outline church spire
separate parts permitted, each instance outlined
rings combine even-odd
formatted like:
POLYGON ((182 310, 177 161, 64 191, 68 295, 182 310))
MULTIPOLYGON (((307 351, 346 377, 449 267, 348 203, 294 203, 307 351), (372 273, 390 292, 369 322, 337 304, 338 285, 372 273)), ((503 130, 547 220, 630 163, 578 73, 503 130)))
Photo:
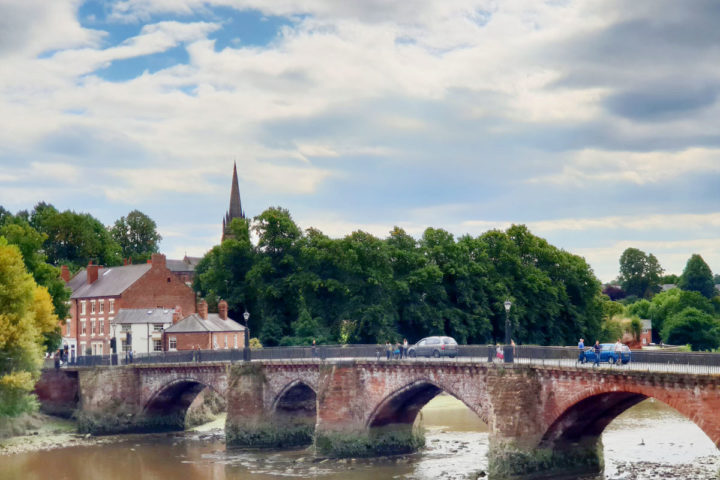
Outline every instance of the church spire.
POLYGON ((242 209, 239 188, 236 163, 234 162, 229 209, 226 214, 223 220, 223 234, 222 238, 225 239, 228 235, 228 229, 233 218, 240 218, 244 219, 245 215, 242 209))

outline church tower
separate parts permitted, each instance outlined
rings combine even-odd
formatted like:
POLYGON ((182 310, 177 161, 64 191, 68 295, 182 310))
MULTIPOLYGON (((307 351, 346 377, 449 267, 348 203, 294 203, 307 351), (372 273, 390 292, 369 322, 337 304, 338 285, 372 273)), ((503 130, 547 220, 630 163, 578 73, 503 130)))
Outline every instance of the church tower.
POLYGON ((245 215, 242 209, 239 188, 236 164, 234 162, 229 209, 226 214, 223 220, 223 228, 222 241, 229 235, 229 225, 234 218, 238 218, 245 219, 245 215))

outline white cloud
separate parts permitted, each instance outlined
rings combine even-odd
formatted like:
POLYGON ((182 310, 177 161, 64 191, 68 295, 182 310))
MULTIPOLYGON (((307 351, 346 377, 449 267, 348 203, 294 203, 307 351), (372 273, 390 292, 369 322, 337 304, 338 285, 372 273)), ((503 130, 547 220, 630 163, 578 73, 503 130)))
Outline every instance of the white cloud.
POLYGON ((549 183, 561 185, 573 184, 580 185, 591 183, 629 183, 641 185, 666 181, 690 173, 720 173, 720 149, 708 148, 690 148, 679 152, 659 151, 650 152, 606 151, 588 149, 569 154, 567 163, 559 173, 530 179, 528 183, 549 183))

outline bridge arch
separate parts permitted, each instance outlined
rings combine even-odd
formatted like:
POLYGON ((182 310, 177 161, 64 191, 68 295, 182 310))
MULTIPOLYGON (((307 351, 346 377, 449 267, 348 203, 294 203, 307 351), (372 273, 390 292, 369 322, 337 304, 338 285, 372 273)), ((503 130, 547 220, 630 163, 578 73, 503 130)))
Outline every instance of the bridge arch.
POLYGON ((444 392, 452 396, 464 404, 467 408, 475 413, 484 423, 488 425, 488 416, 482 405, 477 405, 465 398, 451 387, 427 378, 420 378, 412 381, 402 387, 391 392, 383 398, 371 412, 366 421, 365 427, 369 429, 385 427, 391 425, 412 427, 418 414, 427 403, 441 393, 444 392))
POLYGON ((313 442, 317 418, 317 394, 315 390, 309 383, 301 379, 295 379, 282 387, 273 400, 270 410, 270 415, 275 426, 285 432, 285 439, 282 446, 297 446, 308 445, 313 442))
POLYGON ((223 392, 218 391, 214 385, 191 377, 175 378, 164 384, 153 393, 145 403, 142 410, 142 422, 148 430, 183 430, 185 426, 185 419, 188 409, 199 393, 207 388, 219 395, 224 397, 223 392))
MULTIPOLYGON (((710 439, 716 446, 720 446, 720 430, 717 424, 709 423, 693 401, 689 401, 688 394, 682 395, 660 386, 648 386, 629 383, 621 386, 607 386, 599 385, 592 388, 582 390, 569 398, 568 401, 554 409, 551 421, 540 442, 541 447, 555 448, 561 445, 584 443, 596 443, 607 426, 622 413, 646 399, 653 398, 671 407, 697 425, 710 439)), ((689 396, 695 396, 694 392, 689 396)))

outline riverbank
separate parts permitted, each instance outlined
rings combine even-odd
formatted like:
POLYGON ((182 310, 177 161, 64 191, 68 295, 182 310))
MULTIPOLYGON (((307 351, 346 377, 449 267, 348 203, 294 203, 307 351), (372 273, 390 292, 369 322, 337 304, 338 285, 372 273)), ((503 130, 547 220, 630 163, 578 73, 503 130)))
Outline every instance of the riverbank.
POLYGON ((185 431, 161 434, 136 434, 101 436, 95 436, 77 433, 77 425, 75 421, 47 415, 40 413, 36 413, 16 419, 11 423, 3 426, 3 432, 0 436, 0 456, 51 450, 62 448, 92 446, 137 440, 145 441, 153 436, 171 437, 176 436, 191 440, 214 440, 224 438, 225 413, 220 415, 210 422, 192 428, 185 431))

